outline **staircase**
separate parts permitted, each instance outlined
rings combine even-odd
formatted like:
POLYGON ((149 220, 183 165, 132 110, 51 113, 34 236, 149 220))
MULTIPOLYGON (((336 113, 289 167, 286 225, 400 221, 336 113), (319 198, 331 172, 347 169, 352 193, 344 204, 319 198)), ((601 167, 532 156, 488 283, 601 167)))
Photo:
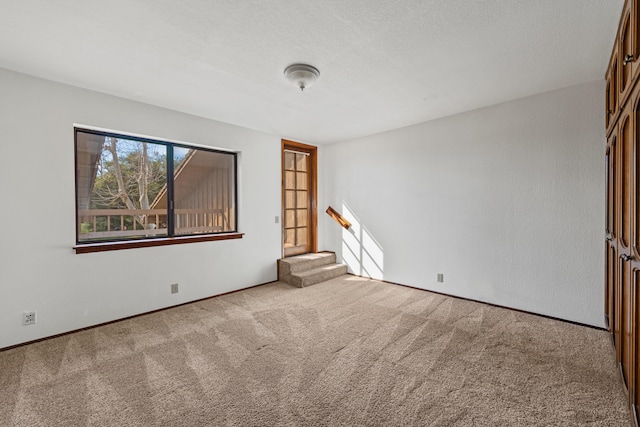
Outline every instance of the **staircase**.
POLYGON ((300 288, 305 287, 332 279, 347 273, 347 266, 342 264, 336 264, 336 257, 334 252, 321 252, 301 255, 278 260, 278 274, 279 280, 300 288))

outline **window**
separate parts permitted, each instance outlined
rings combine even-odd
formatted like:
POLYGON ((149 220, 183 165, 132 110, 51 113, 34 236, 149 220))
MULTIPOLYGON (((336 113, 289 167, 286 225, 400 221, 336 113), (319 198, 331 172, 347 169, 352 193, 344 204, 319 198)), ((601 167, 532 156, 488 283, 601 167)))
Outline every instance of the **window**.
POLYGON ((148 240, 235 233, 237 220, 236 203, 236 154, 209 149, 191 147, 186 145, 84 129, 75 128, 76 164, 76 201, 77 245, 86 245, 108 242, 119 242, 148 240))

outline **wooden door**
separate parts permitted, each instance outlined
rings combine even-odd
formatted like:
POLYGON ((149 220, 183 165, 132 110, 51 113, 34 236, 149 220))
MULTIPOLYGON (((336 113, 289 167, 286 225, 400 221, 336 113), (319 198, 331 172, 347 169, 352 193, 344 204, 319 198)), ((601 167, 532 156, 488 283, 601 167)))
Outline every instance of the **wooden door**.
POLYGON ((605 287, 605 313, 615 346, 616 354, 624 384, 628 392, 629 401, 638 426, 638 408, 640 404, 640 368, 638 360, 640 353, 640 242, 640 162, 640 87, 636 84, 640 71, 640 0, 626 0, 606 76, 607 184, 605 287))
POLYGON ((284 257, 317 251, 316 238, 317 215, 316 202, 317 181, 316 174, 316 152, 317 148, 309 145, 283 140, 282 153, 282 182, 283 218, 282 224, 283 240, 283 253, 284 257))

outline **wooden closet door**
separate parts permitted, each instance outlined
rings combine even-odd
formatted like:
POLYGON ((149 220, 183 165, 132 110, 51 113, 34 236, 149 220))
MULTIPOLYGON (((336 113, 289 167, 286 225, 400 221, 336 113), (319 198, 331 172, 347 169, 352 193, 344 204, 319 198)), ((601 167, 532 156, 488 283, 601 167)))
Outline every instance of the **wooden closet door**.
POLYGON ((605 318, 612 335, 623 381, 638 425, 638 408, 640 404, 640 368, 637 363, 640 353, 640 242, 640 152, 640 86, 636 83, 640 75, 640 0, 626 0, 606 76, 606 118, 605 122, 607 139, 607 188, 605 286, 605 318))

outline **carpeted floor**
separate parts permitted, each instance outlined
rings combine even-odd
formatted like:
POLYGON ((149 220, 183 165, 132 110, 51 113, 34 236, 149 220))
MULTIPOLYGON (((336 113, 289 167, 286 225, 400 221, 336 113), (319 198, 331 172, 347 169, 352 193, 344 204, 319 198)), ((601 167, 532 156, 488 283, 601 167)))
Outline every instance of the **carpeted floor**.
POLYGON ((630 426, 630 416, 607 332, 404 287, 348 276, 302 289, 275 283, 0 352, 0 426, 286 426, 291 425, 410 426, 630 426))

